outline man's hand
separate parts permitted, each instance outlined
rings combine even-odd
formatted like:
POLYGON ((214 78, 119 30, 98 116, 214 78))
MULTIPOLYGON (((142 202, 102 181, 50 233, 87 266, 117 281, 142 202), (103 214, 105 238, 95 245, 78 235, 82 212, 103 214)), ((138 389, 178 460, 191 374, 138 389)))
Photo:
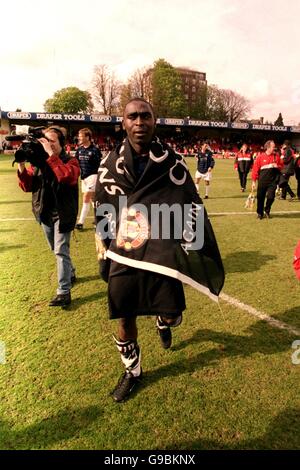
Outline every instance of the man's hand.
POLYGON ((252 192, 256 190, 256 183, 254 180, 252 183, 252 187, 251 188, 252 192))
POLYGON ((25 162, 22 162, 18 163, 18 170, 20 174, 23 173, 23 172, 25 168, 25 162))
POLYGON ((108 259, 104 259, 100 260, 99 265, 99 274, 102 279, 107 283, 108 283, 109 277, 110 263, 110 259, 106 258, 108 259))
POLYGON ((51 157, 53 154, 53 150, 52 150, 50 142, 45 138, 44 137, 37 140, 42 144, 44 149, 49 156, 51 157))

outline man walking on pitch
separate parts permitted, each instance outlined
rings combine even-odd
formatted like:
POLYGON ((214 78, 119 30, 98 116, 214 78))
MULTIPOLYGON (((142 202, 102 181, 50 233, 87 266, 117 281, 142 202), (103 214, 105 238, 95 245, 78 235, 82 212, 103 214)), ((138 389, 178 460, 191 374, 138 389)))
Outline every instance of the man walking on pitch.
POLYGON ((163 349, 169 349, 172 343, 171 327, 176 327, 181 323, 185 302, 182 280, 216 300, 224 281, 224 270, 214 234, 183 158, 154 136, 155 118, 152 106, 140 97, 129 101, 125 107, 122 124, 127 136, 125 140, 101 162, 97 181, 95 198, 98 222, 96 236, 98 243, 98 252, 104 278, 108 281, 108 298, 110 319, 118 319, 118 332, 114 339, 125 369, 112 394, 115 401, 119 402, 127 399, 142 377, 141 352, 138 342, 137 316, 152 315, 156 317, 156 326, 163 349), (190 205, 194 221, 198 212, 203 210, 204 224, 204 246, 200 249, 193 249, 187 238, 192 242, 184 230, 180 239, 173 237, 174 226, 182 220, 171 218, 171 235, 164 238, 161 233, 162 218, 154 219, 149 215, 153 206, 163 203, 170 207, 176 203, 182 210, 185 205, 190 205), (105 231, 110 234, 114 231, 113 212, 117 213, 116 237, 106 238, 105 231), (158 227, 159 237, 150 237, 152 227, 158 227), (120 205, 121 196, 127 198, 127 207, 120 205), (141 205, 148 211, 143 212, 141 205), (105 230, 110 223, 110 230, 105 230))
POLYGON ((266 215, 266 218, 270 218, 270 213, 273 202, 274 202, 276 189, 280 176, 280 171, 283 165, 279 155, 275 153, 275 144, 273 140, 268 140, 264 146, 264 151, 256 159, 253 166, 252 175, 252 191, 256 190, 256 182, 258 179, 257 198, 257 219, 263 219, 266 215))
POLYGON ((56 296, 50 301, 49 306, 54 307, 58 306, 65 307, 71 303, 71 288, 76 279, 74 267, 70 255, 70 245, 71 233, 74 229, 78 210, 78 180, 80 172, 77 160, 66 155, 64 148, 65 140, 65 129, 56 126, 52 126, 44 130, 44 137, 38 140, 42 144, 37 156, 26 169, 26 158, 18 163, 18 173, 19 185, 23 191, 32 193, 32 209, 37 221, 41 224, 50 248, 56 256, 58 284, 56 296))
POLYGON ((90 209, 90 203, 92 203, 94 197, 97 174, 101 158, 101 154, 99 150, 92 142, 92 132, 87 128, 83 128, 78 132, 79 143, 79 147, 76 152, 76 157, 80 165, 82 190, 83 196, 83 203, 79 219, 75 229, 82 230, 86 218, 90 209))
POLYGON ((215 164, 212 151, 210 149, 207 143, 203 143, 201 147, 201 151, 196 155, 197 163, 197 169, 195 175, 195 183, 197 192, 199 192, 199 183, 202 178, 205 183, 205 194, 204 199, 208 199, 209 190, 210 182, 212 178, 212 170, 215 164))
POLYGON ((241 189, 242 192, 245 192, 246 189, 247 179, 248 174, 253 164, 253 156, 252 158, 251 153, 248 149, 248 144, 244 143, 241 148, 239 152, 237 153, 235 161, 234 168, 238 171, 241 189))

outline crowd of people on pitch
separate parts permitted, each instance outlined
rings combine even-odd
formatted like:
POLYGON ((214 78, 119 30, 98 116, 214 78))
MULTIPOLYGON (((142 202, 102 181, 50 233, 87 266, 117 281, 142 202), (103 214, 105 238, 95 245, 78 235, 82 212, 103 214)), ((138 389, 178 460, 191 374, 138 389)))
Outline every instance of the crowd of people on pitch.
MULTIPOLYGON (((183 138, 169 136, 165 139, 161 139, 176 152, 186 156, 196 157, 197 165, 194 179, 197 191, 199 193, 199 184, 202 179, 205 186, 204 199, 208 199, 212 177, 212 173, 215 163, 215 158, 234 158, 234 168, 238 174, 241 193, 246 191, 248 175, 252 170, 252 182, 258 181, 257 196, 258 210, 257 208, 258 218, 270 217, 270 209, 276 196, 281 200, 285 200, 288 194, 291 201, 300 199, 300 157, 298 152, 292 147, 290 142, 286 141, 281 145, 276 145, 273 140, 268 141, 263 145, 256 143, 231 142, 227 139, 201 139, 196 136, 188 142, 183 138), (296 194, 292 191, 289 180, 293 175, 296 179, 297 187, 296 194), (266 197, 266 207, 262 208, 263 202, 266 197)), ((90 135, 88 144, 93 146, 93 155, 100 154, 104 156, 110 151, 111 146, 118 144, 112 139, 106 139, 104 145, 97 144, 97 138, 90 135)), ((100 157, 82 157, 82 142, 80 131, 76 141, 76 149, 74 153, 79 159, 82 166, 87 165, 86 161, 95 160, 92 170, 94 179, 97 172, 97 163, 100 157)), ((89 210, 90 203, 93 197, 94 186, 89 191, 85 188, 83 205, 79 221, 75 227, 82 230, 85 218, 89 210)), ((252 183, 251 192, 254 193, 257 184, 252 183)))
MULTIPOLYGON (((257 210, 258 218, 261 219, 265 217, 270 218, 270 210, 277 194, 279 199, 285 200, 289 194, 291 202, 296 199, 300 200, 300 157, 291 146, 290 142, 286 141, 277 149, 274 140, 268 140, 260 150, 255 152, 248 144, 243 143, 240 149, 236 152, 234 160, 234 168, 238 174, 241 192, 246 192, 247 178, 252 169, 251 177, 252 179, 251 194, 256 190, 256 182, 258 182, 257 193, 257 210), (297 182, 297 194, 294 193, 289 183, 290 179, 294 174, 297 182)), ((195 147, 195 156, 197 160, 197 167, 195 175, 195 183, 198 193, 200 180, 205 181, 205 192, 204 199, 208 199, 209 188, 212 177, 212 173, 215 163, 214 157, 215 153, 208 142, 203 142, 199 148, 195 147)))

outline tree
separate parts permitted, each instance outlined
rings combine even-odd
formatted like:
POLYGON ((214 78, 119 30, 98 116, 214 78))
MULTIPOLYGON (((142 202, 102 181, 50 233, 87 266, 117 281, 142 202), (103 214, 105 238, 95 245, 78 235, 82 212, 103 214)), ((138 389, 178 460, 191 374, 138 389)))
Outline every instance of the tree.
POLYGON ((116 79, 114 74, 108 70, 106 65, 102 64, 94 67, 94 73, 92 81, 92 85, 93 95, 96 101, 100 104, 102 112, 107 115, 115 114, 119 103, 120 96, 121 86, 120 82, 116 79))
POLYGON ((133 93, 131 84, 129 83, 131 82, 127 82, 127 84, 122 85, 120 89, 120 94, 118 108, 118 114, 122 114, 123 111, 128 101, 135 96, 133 93))
POLYGON ((146 85, 144 77, 146 72, 146 68, 138 69, 131 75, 126 84, 120 85, 120 92, 118 108, 118 112, 121 114, 124 110, 125 106, 129 100, 136 97, 145 98, 145 94, 146 85))
POLYGON ((142 68, 140 69, 136 69, 129 79, 129 82, 131 90, 131 98, 136 97, 145 98, 145 82, 144 77, 146 72, 146 68, 142 68))
POLYGON ((250 110, 250 102, 246 98, 239 94, 231 90, 227 89, 219 89, 216 85, 208 86, 207 96, 206 111, 206 118, 211 120, 228 121, 233 122, 240 119, 246 118, 250 110))
POLYGON ((86 91, 81 90, 76 87, 68 87, 57 91, 54 93, 53 98, 48 99, 44 104, 44 108, 46 112, 53 113, 80 113, 91 112, 93 109, 93 104, 90 93, 86 91))
POLYGON ((187 105, 182 90, 182 81, 180 75, 174 67, 163 59, 159 59, 154 64, 153 68, 148 71, 150 79, 150 89, 149 98, 155 109, 157 116, 184 118, 187 114, 187 105))
POLYGON ((281 112, 280 112, 278 117, 274 123, 275 126, 284 126, 283 120, 281 112))
POLYGON ((227 116, 222 98, 222 94, 220 89, 215 85, 211 85, 207 87, 206 107, 205 118, 214 121, 222 121, 227 120, 227 116))
POLYGON ((228 121, 233 122, 247 117, 251 109, 249 100, 248 100, 240 94, 228 89, 221 89, 221 99, 226 115, 228 121))

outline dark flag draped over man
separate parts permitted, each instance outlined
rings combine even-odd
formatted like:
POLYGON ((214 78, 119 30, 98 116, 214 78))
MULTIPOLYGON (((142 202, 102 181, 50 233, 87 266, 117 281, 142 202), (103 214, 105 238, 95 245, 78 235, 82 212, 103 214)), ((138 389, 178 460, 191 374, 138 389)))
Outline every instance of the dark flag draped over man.
POLYGON ((213 230, 184 159, 154 135, 155 119, 152 106, 140 97, 127 103, 124 112, 123 127, 127 134, 126 139, 101 161, 96 187, 95 200, 97 211, 96 241, 102 274, 107 281, 110 319, 119 318, 119 338, 114 338, 126 369, 112 395, 117 402, 125 400, 141 378, 140 351, 137 341, 136 317, 142 315, 155 315, 157 328, 162 346, 166 349, 171 346, 172 338, 170 327, 180 325, 185 304, 182 282, 188 284, 216 301, 224 283, 224 270, 220 254, 213 230))

